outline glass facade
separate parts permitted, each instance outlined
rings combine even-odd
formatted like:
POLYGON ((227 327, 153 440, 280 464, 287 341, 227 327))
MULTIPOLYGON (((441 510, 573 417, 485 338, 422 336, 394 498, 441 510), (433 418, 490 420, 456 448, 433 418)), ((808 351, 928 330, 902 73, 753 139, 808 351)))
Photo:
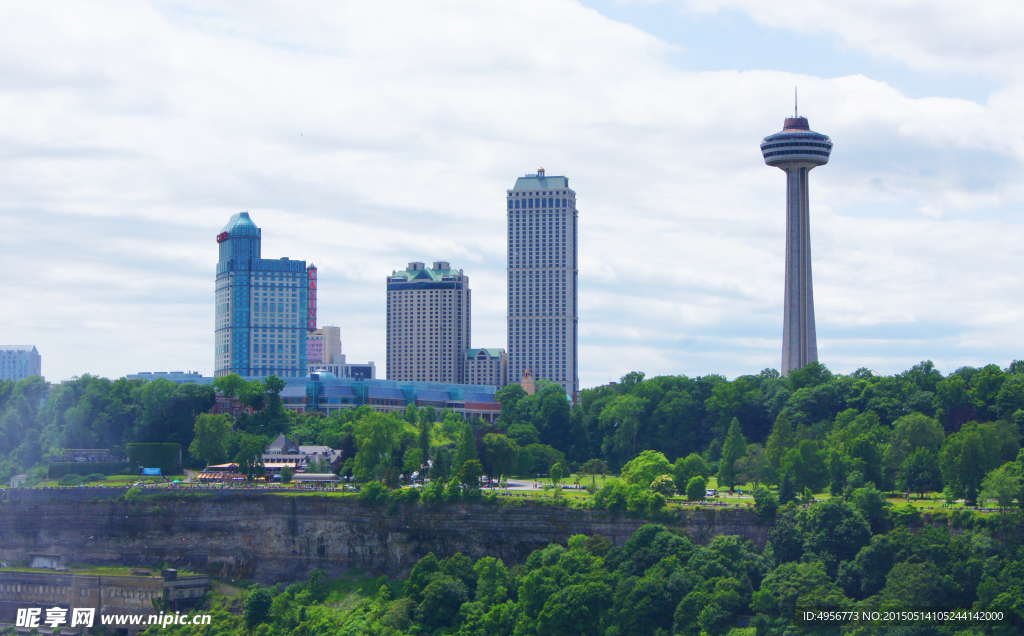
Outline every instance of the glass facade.
POLYGON ((215 376, 220 377, 234 373, 248 377, 304 377, 306 373, 306 341, 311 273, 304 262, 283 258, 274 260, 261 258, 261 231, 250 218, 246 211, 234 215, 218 235, 219 255, 216 277, 215 376))

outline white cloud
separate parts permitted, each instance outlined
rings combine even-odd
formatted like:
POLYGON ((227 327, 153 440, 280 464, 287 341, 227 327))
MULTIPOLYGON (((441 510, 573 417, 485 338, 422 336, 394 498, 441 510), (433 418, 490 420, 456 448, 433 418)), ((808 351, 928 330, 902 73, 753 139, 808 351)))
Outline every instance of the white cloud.
MULTIPOLYGON (((765 167, 757 149, 760 138, 779 129, 795 82, 812 125, 837 143, 831 164, 812 173, 812 213, 819 348, 823 361, 840 372, 863 366, 894 372, 927 357, 955 366, 1021 357, 1019 269, 1024 233, 1016 213, 1021 201, 1021 90, 1011 82, 985 104, 946 98, 912 99, 868 76, 818 78, 771 71, 693 72, 674 69, 661 58, 669 45, 567 0, 506 3, 205 3, 16 5, 0 26, 0 269, 0 340, 38 344, 51 380, 90 371, 107 375, 184 367, 212 372, 214 236, 233 211, 247 208, 263 230, 264 256, 304 259, 320 267, 320 316, 340 326, 349 360, 375 360, 384 372, 384 276, 412 260, 449 260, 470 275, 474 292, 474 346, 504 346, 504 189, 539 166, 569 177, 580 198, 581 378, 585 387, 628 372, 737 375, 779 365, 784 236, 782 172, 765 167)), ((756 16, 766 24, 787 18, 784 9, 756 16)), ((883 20, 873 4, 858 21, 883 20)), ((806 3, 808 15, 821 15, 823 5, 806 3)), ((810 18, 790 28, 813 28, 810 18)))
POLYGON ((1024 43, 1019 36, 1024 24, 1024 8, 1017 2, 992 0, 979 3, 966 3, 953 0, 787 0, 768 2, 757 0, 678 0, 687 11, 706 13, 732 9, 746 12, 761 25, 803 33, 833 34, 849 47, 885 59, 902 63, 918 70, 941 73, 964 72, 984 73, 999 77, 1019 77, 1024 53, 1024 43))

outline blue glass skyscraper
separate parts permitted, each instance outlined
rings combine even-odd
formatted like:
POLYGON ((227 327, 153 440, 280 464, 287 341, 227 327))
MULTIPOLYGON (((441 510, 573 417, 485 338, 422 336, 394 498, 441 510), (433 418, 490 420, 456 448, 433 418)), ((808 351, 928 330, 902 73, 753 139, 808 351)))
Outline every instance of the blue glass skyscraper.
POLYGON ((240 212, 232 217, 217 236, 219 255, 216 277, 215 376, 220 377, 234 373, 250 377, 276 376, 281 377, 302 377, 306 375, 306 334, 308 325, 315 325, 315 319, 309 320, 311 273, 315 276, 315 267, 307 269, 305 261, 291 260, 287 257, 274 260, 261 258, 261 231, 250 218, 248 212, 240 212))

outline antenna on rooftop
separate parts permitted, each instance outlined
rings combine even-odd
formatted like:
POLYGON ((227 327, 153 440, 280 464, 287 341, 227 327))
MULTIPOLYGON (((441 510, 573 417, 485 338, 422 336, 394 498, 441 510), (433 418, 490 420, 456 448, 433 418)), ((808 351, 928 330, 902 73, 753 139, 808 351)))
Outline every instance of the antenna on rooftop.
POLYGON ((797 91, 797 87, 794 87, 794 117, 798 119, 798 106, 797 91))

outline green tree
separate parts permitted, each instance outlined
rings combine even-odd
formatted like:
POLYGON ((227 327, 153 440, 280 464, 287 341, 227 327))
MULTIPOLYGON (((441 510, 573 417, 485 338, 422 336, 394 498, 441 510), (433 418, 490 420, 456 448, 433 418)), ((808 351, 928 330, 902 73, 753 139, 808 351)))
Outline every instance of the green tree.
POLYGON ((1014 500, 1021 497, 1022 481, 1019 466, 1013 462, 1009 462, 991 471, 984 478, 981 487, 980 501, 985 502, 992 500, 996 501, 1000 511, 1013 507, 1014 500))
POLYGON ((581 474, 591 475, 592 479, 592 485, 596 485, 596 475, 605 475, 607 472, 607 466, 603 460, 594 458, 589 460, 582 465, 580 469, 581 474))
POLYGON ((264 476, 266 472, 263 462, 262 457, 266 447, 266 440, 259 436, 244 434, 240 434, 238 440, 238 451, 235 458, 240 473, 246 476, 247 480, 251 482, 254 478, 264 476))
POLYGON ((778 506, 778 499, 769 489, 763 486, 757 486, 754 491, 753 496, 755 504, 755 514, 760 518, 766 520, 770 520, 774 519, 778 506))
POLYGON ((194 436, 188 450, 192 459, 202 461, 206 465, 214 465, 224 463, 228 456, 227 445, 231 432, 231 418, 227 415, 214 415, 203 413, 196 417, 194 428, 194 436))
POLYGON ((281 483, 290 483, 294 475, 294 469, 290 466, 286 465, 281 468, 281 483))
POLYGON ((245 381, 238 373, 232 373, 228 375, 215 378, 212 383, 215 390, 226 398, 234 398, 238 396, 239 389, 245 381))
POLYGON ((695 476, 689 480, 685 490, 687 499, 689 501, 703 501, 706 496, 707 482, 702 476, 695 476))
POLYGON ((796 446, 796 437, 789 420, 784 413, 780 413, 776 419, 772 432, 769 437, 766 446, 765 453, 769 463, 774 470, 774 474, 780 478, 783 474, 783 460, 788 452, 796 446))
MULTIPOLYGON (((433 424, 433 419, 427 419, 427 417, 423 417, 420 423, 420 427, 418 433, 418 447, 421 453, 422 466, 427 466, 430 458, 431 440, 431 431, 433 424)), ((432 418, 437 416, 434 413, 434 407, 430 406, 423 410, 424 414, 432 418)))
POLYGON ((501 476, 508 476, 515 470, 520 449, 514 440, 504 435, 491 433, 484 436, 484 456, 486 464, 485 470, 490 477, 500 480, 501 476))
POLYGON ((452 577, 444 575, 436 575, 422 592, 423 600, 415 611, 415 619, 431 631, 450 626, 456 618, 463 603, 467 601, 469 596, 468 591, 464 583, 452 577))
POLYGON ((816 361, 812 361, 800 369, 791 370, 789 374, 789 380, 795 390, 827 384, 832 380, 833 374, 822 364, 816 361))
POLYGON ((985 475, 997 465, 990 448, 986 450, 986 441, 983 435, 983 429, 976 425, 966 425, 958 432, 950 435, 944 442, 939 454, 939 464, 944 482, 956 496, 965 498, 969 505, 975 504, 985 475))
POLYGON ((729 488, 731 493, 734 489, 736 484, 736 462, 745 455, 746 443, 742 433, 738 419, 734 418, 730 424, 729 431, 723 446, 722 455, 719 461, 718 484, 729 488))
POLYGON ((670 497, 676 494, 675 484, 673 478, 666 473, 655 478, 650 485, 650 489, 652 492, 660 494, 666 497, 670 497))
POLYGON ((791 470, 787 470, 783 472, 778 491, 778 499, 780 505, 785 505, 796 499, 796 484, 791 470))
POLYGON ((243 618, 247 626, 251 628, 265 621, 268 617, 273 600, 269 590, 261 587, 250 592, 246 599, 243 618))
POLYGON ((506 429, 513 424, 518 422, 520 416, 518 410, 519 402, 528 396, 524 388, 519 384, 512 382, 498 390, 495 395, 495 399, 501 406, 501 413, 499 417, 499 421, 502 429, 506 429))
POLYGON ((748 444, 746 451, 746 455, 738 460, 735 464, 737 483, 752 483, 755 489, 760 486, 762 482, 769 483, 774 482, 773 471, 762 446, 758 444, 748 444))
POLYGON ((420 469, 423 464, 422 451, 419 447, 409 447, 406 451, 403 457, 403 470, 408 476, 420 469))
POLYGON ((459 474, 459 480, 463 485, 467 486, 467 490, 470 495, 478 495, 480 491, 480 477, 484 474, 482 465, 478 460, 472 459, 465 462, 460 469, 459 474))
POLYGON ((810 507, 801 518, 801 528, 805 537, 805 550, 819 554, 831 554, 839 561, 852 560, 860 549, 866 545, 872 536, 870 526, 861 513, 852 504, 842 499, 834 498, 810 507))
POLYGON ((901 468, 901 474, 900 487, 907 492, 918 492, 923 499, 925 491, 937 491, 942 488, 941 477, 938 461, 938 456, 935 451, 924 447, 919 447, 905 459, 901 468))
POLYGON ((622 478, 628 483, 641 485, 648 488, 656 477, 672 473, 672 466, 662 453, 655 451, 645 451, 622 467, 622 478))
POLYGON ((393 416, 374 412, 365 415, 355 423, 355 432, 358 448, 355 458, 354 473, 357 479, 364 482, 376 479, 384 479, 386 473, 394 464, 394 455, 400 448, 401 421, 393 416))
POLYGON ((893 431, 884 454, 884 462, 886 470, 895 477, 903 468, 904 461, 918 449, 923 448, 938 453, 944 438, 944 432, 940 423, 936 420, 920 413, 912 413, 897 419, 894 423, 893 431))
POLYGON ((797 448, 791 449, 786 455, 783 462, 783 473, 790 473, 795 482, 795 487, 799 490, 809 488, 814 492, 821 492, 828 483, 829 475, 825 453, 817 441, 810 440, 802 440, 797 448))
POLYGON ((870 525, 872 533, 881 533, 885 527, 886 511, 890 504, 886 500, 885 495, 870 484, 865 487, 858 488, 852 491, 850 501, 861 513, 870 525))
POLYGON ((473 567, 476 577, 475 601, 482 603, 487 607, 505 602, 508 596, 507 592, 512 582, 510 575, 502 560, 494 557, 484 557, 479 559, 473 567))
POLYGON ((600 413, 600 422, 603 429, 614 431, 606 444, 606 453, 621 458, 637 456, 641 418, 648 404, 648 400, 631 395, 623 395, 613 399, 600 413))
POLYGON ((258 380, 248 381, 243 381, 237 388, 237 395, 242 405, 250 408, 255 412, 262 411, 266 405, 266 387, 262 381, 258 380))
POLYGON ((410 423, 414 425, 418 424, 419 420, 417 409, 415 404, 408 404, 405 413, 405 420, 410 423))
POLYGON ((454 465, 461 467, 466 461, 478 459, 475 433, 472 426, 468 421, 462 424, 462 433, 458 447, 454 459, 454 465))
POLYGON ((694 452, 683 458, 678 458, 673 466, 673 475, 678 492, 685 492, 690 481, 693 477, 700 476, 706 480, 711 474, 710 468, 704 458, 694 452))
POLYGON ((549 476, 552 484, 557 486, 562 478, 567 475, 563 475, 561 464, 556 463, 551 466, 549 470, 549 476))

